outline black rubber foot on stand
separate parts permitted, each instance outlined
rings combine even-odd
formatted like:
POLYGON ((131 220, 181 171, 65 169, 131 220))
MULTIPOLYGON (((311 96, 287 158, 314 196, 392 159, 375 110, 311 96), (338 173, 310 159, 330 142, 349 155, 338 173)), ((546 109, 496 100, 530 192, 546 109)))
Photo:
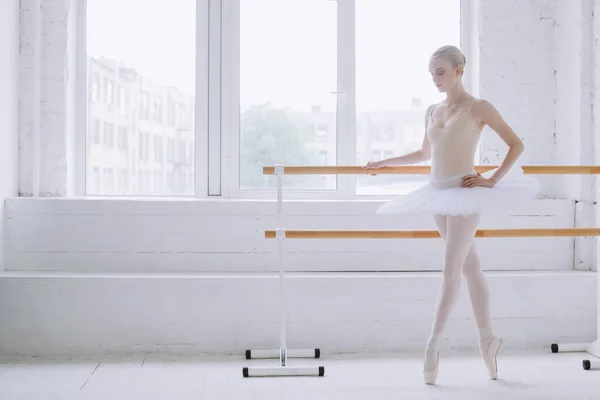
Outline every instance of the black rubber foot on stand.
POLYGON ((583 360, 582 365, 584 370, 590 370, 591 368, 591 364, 590 360, 583 360))
POLYGON ((246 349, 245 354, 246 359, 250 360, 251 358, 251 350, 247 350, 246 349))
POLYGON ((551 349, 552 353, 558 353, 559 348, 558 345, 559 344, 554 343, 551 345, 551 349))
POLYGON ((248 367, 243 367, 243 377, 247 378, 248 377, 249 377, 248 367))
POLYGON ((319 376, 322 377, 323 377, 325 373, 325 369, 324 366, 320 366, 319 369, 319 376))
POLYGON ((320 358, 321 352, 320 353, 320 349, 317 348, 316 350, 315 348, 315 358, 318 358, 316 359, 320 358))

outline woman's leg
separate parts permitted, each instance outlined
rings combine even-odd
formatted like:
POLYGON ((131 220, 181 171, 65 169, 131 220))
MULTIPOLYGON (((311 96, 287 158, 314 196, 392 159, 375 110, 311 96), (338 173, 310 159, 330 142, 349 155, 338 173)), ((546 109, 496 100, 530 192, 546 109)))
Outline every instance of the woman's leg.
MULTIPOLYGON (((489 308, 489 293, 486 279, 482 271, 479 257, 476 248, 475 242, 473 241, 466 258, 462 271, 467 283, 469 295, 479 334, 480 340, 484 340, 489 337, 492 332, 489 308)), ((446 216, 436 216, 436 223, 441 236, 444 241, 446 240, 446 216)))
POLYGON ((463 274, 467 283, 470 301, 479 333, 480 342, 485 344, 491 337, 492 332, 489 308, 489 292, 486 279, 481 269, 479 257, 477 253, 475 243, 473 243, 470 250, 463 268, 463 274))
POLYGON ((497 379, 497 361, 496 357, 499 347, 503 344, 503 339, 495 336, 492 332, 489 309, 489 294, 486 280, 480 267, 479 259, 473 243, 472 251, 470 251, 463 269, 463 273, 468 285, 470 299, 475 318, 479 333, 479 346, 489 375, 491 379, 497 379))
MULTIPOLYGON (((472 241, 463 266, 462 271, 468 286, 470 300, 479 332, 479 343, 481 352, 491 379, 497 379, 497 364, 496 357, 499 347, 503 344, 503 339, 494 335, 491 326, 489 307, 489 293, 487 283, 481 268, 479 258, 474 241, 472 241)), ((439 345, 439 338, 449 314, 447 310, 452 308, 453 301, 450 306, 438 307, 431 336, 426 351, 426 367, 433 368, 436 364, 439 345)), ((448 251, 448 220, 453 217, 435 216, 436 223, 441 237, 446 243, 446 251, 448 251)), ((442 293, 445 287, 452 287, 443 283, 440 292, 440 297, 438 304, 444 303, 444 297, 442 293)), ((454 285, 456 289, 455 297, 447 296, 455 302, 460 288, 460 283, 454 285)), ((449 265, 445 263, 444 268, 449 265)), ((474 228, 473 237, 476 229, 474 228)), ((444 277, 448 274, 444 273, 444 277)))
POLYGON ((479 219, 479 215, 474 214, 463 217, 459 216, 444 216, 436 215, 435 218, 440 234, 445 241, 444 262, 441 287, 439 291, 431 334, 427 344, 425 355, 425 369, 431 369, 435 367, 441 338, 443 331, 455 304, 460 290, 460 282, 461 272, 471 248, 479 219))

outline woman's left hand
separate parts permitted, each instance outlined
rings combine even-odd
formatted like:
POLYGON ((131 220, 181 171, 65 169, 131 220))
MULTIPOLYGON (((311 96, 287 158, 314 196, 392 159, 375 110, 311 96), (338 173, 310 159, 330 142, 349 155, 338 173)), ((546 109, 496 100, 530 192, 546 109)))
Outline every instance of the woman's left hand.
POLYGON ((470 188, 478 186, 491 188, 496 184, 493 180, 482 177, 478 172, 477 175, 469 175, 464 177, 462 182, 461 187, 470 188))

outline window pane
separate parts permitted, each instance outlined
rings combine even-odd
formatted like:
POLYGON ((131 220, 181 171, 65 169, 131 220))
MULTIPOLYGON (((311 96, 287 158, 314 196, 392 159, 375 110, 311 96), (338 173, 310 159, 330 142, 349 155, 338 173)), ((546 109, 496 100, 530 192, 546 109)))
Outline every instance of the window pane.
MULTIPOLYGON (((336 68, 337 6, 335 1, 311 0, 242 0, 240 14, 240 99, 241 105, 240 128, 240 188, 245 189, 257 189, 274 188, 274 177, 262 175, 262 166, 280 163, 291 165, 319 165, 325 162, 329 165, 336 165, 337 153, 336 95, 331 93, 337 88, 336 68)), ((284 178, 285 187, 291 189, 336 189, 336 176, 297 175, 284 178)))
MULTIPOLYGON (((433 85, 428 69, 429 55, 439 47, 446 44, 460 46, 460 0, 431 0, 409 1, 387 0, 356 0, 356 40, 357 162, 361 166, 369 162, 397 156, 419 149, 423 141, 425 111, 429 104, 438 102, 445 97, 433 85)), ((427 179, 426 175, 384 175, 378 176, 360 175, 357 180, 357 194, 403 194, 423 185, 427 179)))
POLYGON ((170 155, 163 143, 171 143, 175 149, 194 146, 195 40, 195 0, 88 0, 87 25, 87 54, 88 58, 86 188, 87 195, 194 195, 194 153, 170 155))

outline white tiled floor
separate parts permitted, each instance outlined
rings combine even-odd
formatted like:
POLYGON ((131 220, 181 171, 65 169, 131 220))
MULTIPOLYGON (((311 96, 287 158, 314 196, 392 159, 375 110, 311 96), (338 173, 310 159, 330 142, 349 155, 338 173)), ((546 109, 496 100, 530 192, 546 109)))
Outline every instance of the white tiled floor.
POLYGON ((581 360, 590 356, 584 353, 552 354, 548 351, 518 352, 506 350, 501 354, 499 367, 500 379, 492 382, 487 378, 482 361, 473 353, 446 352, 442 355, 438 385, 430 386, 423 384, 421 375, 422 361, 418 355, 326 356, 318 360, 290 360, 290 365, 325 365, 326 377, 243 378, 241 373, 244 366, 277 364, 269 360, 246 360, 241 357, 231 357, 227 359, 209 358, 153 356, 129 358, 106 358, 99 360, 0 359, 0 400, 47 399, 104 399, 233 400, 256 399, 264 400, 303 399, 377 400, 392 399, 486 399, 538 399, 542 400, 561 399, 569 400, 600 399, 600 371, 584 371, 581 366, 581 360))

